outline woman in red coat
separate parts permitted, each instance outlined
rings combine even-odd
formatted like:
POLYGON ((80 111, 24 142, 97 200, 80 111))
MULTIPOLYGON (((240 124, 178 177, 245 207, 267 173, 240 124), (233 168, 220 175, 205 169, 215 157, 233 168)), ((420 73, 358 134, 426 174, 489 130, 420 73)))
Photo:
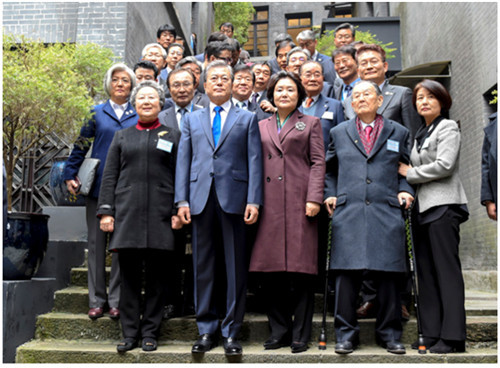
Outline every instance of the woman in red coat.
POLYGON ((299 79, 293 74, 282 71, 272 77, 268 90, 268 100, 277 107, 277 112, 271 117, 259 122, 263 153, 264 181, 264 203, 256 238, 251 257, 250 271, 261 273, 262 286, 268 309, 267 313, 271 331, 271 336, 264 344, 265 349, 275 349, 285 346, 291 346, 293 354, 307 350, 311 332, 314 301, 314 277, 317 273, 317 216, 323 199, 325 164, 322 130, 320 120, 314 117, 305 115, 297 110, 306 95, 299 79))

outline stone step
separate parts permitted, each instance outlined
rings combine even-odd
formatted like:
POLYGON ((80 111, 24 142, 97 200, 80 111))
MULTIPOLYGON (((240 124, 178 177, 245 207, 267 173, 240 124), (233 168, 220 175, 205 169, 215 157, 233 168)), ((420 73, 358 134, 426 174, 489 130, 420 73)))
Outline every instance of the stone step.
POLYGON ((39 341, 35 340, 20 346, 17 351, 16 363, 146 363, 154 363, 158 364, 173 363, 225 363, 229 362, 258 363, 343 363, 351 364, 358 363, 389 363, 393 364, 424 363, 430 364, 449 363, 497 363, 497 348, 467 348, 466 353, 444 354, 418 354, 416 350, 408 349, 406 355, 398 355, 390 354, 380 347, 365 345, 361 345, 354 353, 347 355, 339 355, 334 352, 333 344, 328 344, 327 350, 319 351, 315 345, 311 344, 308 351, 298 354, 292 354, 288 347, 275 350, 264 350, 262 345, 243 343, 243 356, 239 358, 227 358, 221 346, 217 347, 205 354, 191 354, 191 343, 185 343, 166 341, 161 342, 156 352, 144 352, 138 348, 123 354, 117 354, 116 349, 117 341, 67 341, 61 340, 39 341))
MULTIPOLYGON (((86 339, 96 341, 109 339, 114 340, 120 339, 121 335, 120 323, 105 316, 92 322, 85 314, 73 314, 52 312, 38 317, 35 338, 40 339, 60 339, 71 340, 86 339)), ((162 322, 160 340, 194 341, 198 334, 195 317, 187 317, 175 318, 162 322)), ((497 316, 473 316, 467 318, 467 336, 469 342, 497 342, 497 316)), ((269 337, 268 321, 266 315, 247 313, 241 331, 241 340, 246 342, 261 343, 269 337)), ((360 338, 362 343, 375 344, 374 332, 375 324, 375 319, 360 320, 360 338)), ((413 317, 409 322, 405 323, 402 341, 407 344, 412 343, 417 338, 417 330, 416 321, 413 317)), ((317 341, 321 328, 322 314, 315 314, 313 318, 313 326, 311 341, 317 341)), ((333 341, 334 337, 333 318, 328 316, 327 323, 327 337, 333 341)))
MULTIPOLYGON (((56 292, 54 298, 54 312, 80 313, 87 313, 89 308, 88 303, 88 291, 86 286, 72 286, 56 292)), ((471 290, 466 290, 466 298, 465 305, 467 316, 490 315, 497 315, 497 298, 496 294, 471 290)), ((263 313, 262 306, 259 306, 259 301, 250 293, 247 299, 247 312, 256 312, 263 313)), ((315 313, 322 313, 323 307, 323 298, 321 294, 316 294, 315 299, 315 313)), ((72 275, 72 279, 78 279, 84 274, 79 271, 72 275)), ((329 311, 332 312, 333 306, 329 304, 329 311)))

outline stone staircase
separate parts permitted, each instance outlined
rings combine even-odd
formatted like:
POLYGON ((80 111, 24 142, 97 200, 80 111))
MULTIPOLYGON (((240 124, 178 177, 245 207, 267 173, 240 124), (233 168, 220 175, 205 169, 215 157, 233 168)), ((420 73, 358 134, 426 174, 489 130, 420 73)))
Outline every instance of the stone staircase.
MULTIPOLYGON (((120 324, 106 316, 95 321, 90 320, 87 316, 88 302, 86 283, 86 267, 71 269, 71 286, 55 293, 54 307, 51 313, 37 316, 35 339, 17 348, 16 363, 23 363, 222 363, 234 361, 226 358, 221 346, 203 355, 191 355, 191 347, 197 336, 197 329, 194 316, 171 319, 162 323, 158 350, 154 352, 144 352, 139 348, 123 354, 116 353, 116 345, 121 337, 120 324)), ((328 349, 321 351, 316 347, 321 325, 322 298, 317 295, 311 345, 307 352, 293 355, 288 347, 270 351, 263 349, 262 344, 268 337, 269 333, 266 316, 257 312, 255 297, 249 294, 247 312, 241 334, 241 338, 244 354, 240 361, 244 363, 419 363, 497 363, 497 293, 472 290, 466 290, 467 330, 467 349, 466 353, 443 355, 432 354, 420 355, 409 346, 417 336, 415 317, 405 324, 403 340, 407 348, 407 355, 391 355, 375 344, 374 331, 375 320, 371 319, 361 321, 361 346, 352 354, 344 356, 334 353, 334 343, 333 320, 330 313, 328 319, 328 349)))

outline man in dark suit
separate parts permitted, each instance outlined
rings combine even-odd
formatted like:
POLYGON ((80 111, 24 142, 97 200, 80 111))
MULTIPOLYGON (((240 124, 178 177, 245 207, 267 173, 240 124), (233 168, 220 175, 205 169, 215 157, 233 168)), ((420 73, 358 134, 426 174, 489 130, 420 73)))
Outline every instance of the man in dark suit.
POLYGON ((267 88, 272 72, 269 62, 265 62, 261 63, 254 63, 251 67, 256 79, 255 82, 252 95, 250 99, 254 104, 260 104, 263 100, 267 99, 267 88))
POLYGON ((363 81, 354 86, 352 102, 356 117, 333 128, 330 133, 330 141, 326 158, 327 168, 325 180, 325 204, 333 218, 332 237, 332 250, 330 267, 335 273, 336 304, 335 308, 336 354, 351 354, 359 342, 359 326, 356 316, 356 302, 365 271, 369 271, 377 289, 378 314, 375 327, 377 342, 390 353, 405 354, 405 347, 400 341, 402 333, 401 312, 397 281, 406 268, 404 223, 400 207, 405 199, 407 209, 413 200, 414 191, 403 176, 398 175, 399 162, 409 162, 409 131, 399 124, 376 113, 383 102, 383 97, 377 85, 369 81, 363 81))
POLYGON ((317 61, 321 63, 323 67, 324 73, 323 71, 324 78, 330 85, 334 85, 336 77, 336 74, 332 60, 332 58, 320 53, 316 50, 317 42, 315 34, 312 30, 304 30, 297 35, 297 41, 300 47, 309 51, 311 55, 311 60, 317 61))
MULTIPOLYGON (((292 40, 291 36, 286 33, 281 33, 275 38, 274 43, 277 50, 281 42, 285 41, 292 42, 292 40)), ((271 68, 271 74, 274 74, 281 70, 281 69, 277 60, 277 55, 268 61, 271 68)))
POLYGON ((204 353, 216 346, 219 321, 214 295, 216 286, 214 281, 217 268, 226 267, 226 308, 221 327, 226 355, 242 355, 242 349, 237 339, 243 320, 246 295, 247 265, 245 243, 245 224, 252 224, 256 222, 262 200, 262 159, 260 135, 256 115, 233 106, 231 102, 232 74, 231 67, 222 61, 215 61, 206 68, 205 89, 210 101, 209 107, 189 114, 184 120, 176 168, 175 202, 178 207, 178 214, 184 224, 193 223, 193 262, 195 278, 195 304, 198 328, 200 335, 192 349, 192 353, 204 353))
POLYGON ((482 165, 481 196, 480 200, 482 205, 486 206, 487 213, 489 218, 495 221, 497 220, 497 210, 496 206, 497 200, 497 113, 490 116, 490 124, 484 129, 485 135, 482 150, 482 165))
MULTIPOLYGON (((367 80, 372 81, 378 85, 382 92, 384 97, 383 105, 379 108, 378 113, 388 119, 394 120, 407 128, 410 132, 411 143, 416 132, 423 123, 413 106, 412 99, 412 92, 408 87, 390 85, 385 78, 385 74, 388 69, 385 52, 379 45, 371 44, 364 44, 358 50, 356 55, 359 77, 363 80, 367 80)), ((354 112, 351 105, 351 100, 346 100, 345 107, 346 118, 350 119, 354 117, 354 112)))

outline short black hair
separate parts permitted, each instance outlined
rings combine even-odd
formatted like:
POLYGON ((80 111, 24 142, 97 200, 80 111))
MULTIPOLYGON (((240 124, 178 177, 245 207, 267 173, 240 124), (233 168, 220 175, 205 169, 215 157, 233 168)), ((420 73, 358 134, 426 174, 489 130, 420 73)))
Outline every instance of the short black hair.
POLYGON ((207 44, 216 41, 224 41, 229 38, 227 35, 219 31, 211 33, 207 39, 207 44))
POLYGON ((219 28, 220 31, 222 28, 223 27, 228 27, 232 29, 230 30, 234 32, 234 28, 233 24, 229 22, 224 22, 226 23, 221 24, 219 28))
POLYGON ((232 53, 235 49, 233 45, 227 42, 215 41, 208 44, 205 53, 207 59, 210 59, 211 56, 219 57, 222 51, 227 50, 231 51, 232 53))
POLYGON ((256 80, 255 75, 253 72, 252 67, 245 64, 237 64, 233 69, 233 73, 236 77, 236 73, 244 71, 249 73, 252 77, 252 83, 254 86, 256 80))
POLYGON ((293 41, 292 37, 288 34, 286 33, 281 33, 274 39, 274 43, 280 43, 284 41, 293 41))
POLYGON ((166 53, 167 51, 167 56, 168 54, 170 49, 174 47, 178 47, 182 49, 184 53, 185 50, 184 46, 178 43, 171 43, 167 48, 166 53))
POLYGON ((158 75, 158 69, 155 64, 150 61, 145 60, 141 60, 134 65, 133 70, 135 74, 136 70, 140 68, 152 70, 154 71, 154 78, 156 79, 158 75))
POLYGON ((268 85, 267 93, 267 97, 270 103, 274 106, 276 106, 274 102, 274 90, 278 81, 282 79, 288 78, 292 79, 297 87, 298 95, 298 99, 297 104, 295 108, 296 109, 301 105, 306 96, 305 90, 300 80, 296 74, 288 72, 282 70, 274 74, 271 78, 268 85))
POLYGON ((290 45, 292 49, 296 47, 295 43, 292 41, 285 40, 281 42, 280 43, 276 48, 275 53, 276 58, 278 55, 278 51, 282 48, 286 47, 290 45))
POLYGON ((157 31, 157 38, 160 38, 162 33, 165 31, 166 31, 172 34, 174 38, 178 35, 177 34, 175 27, 171 26, 173 25, 167 23, 159 27, 157 31))
POLYGON ((334 63, 334 59, 337 55, 344 54, 350 55, 353 59, 355 62, 356 60, 356 50, 353 46, 349 45, 344 45, 346 46, 342 46, 333 51, 332 56, 332 60, 334 63))

